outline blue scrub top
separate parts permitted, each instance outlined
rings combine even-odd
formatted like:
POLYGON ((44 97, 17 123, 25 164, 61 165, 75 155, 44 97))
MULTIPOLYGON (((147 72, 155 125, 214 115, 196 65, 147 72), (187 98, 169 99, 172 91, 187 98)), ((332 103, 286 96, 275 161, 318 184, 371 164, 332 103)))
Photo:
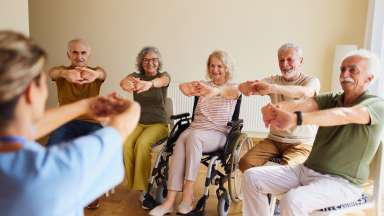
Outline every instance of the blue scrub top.
POLYGON ((75 216, 84 215, 83 208, 100 196, 105 192, 118 184, 123 180, 124 174, 122 138, 116 130, 110 127, 106 127, 88 135, 73 140, 69 142, 46 148, 35 142, 31 141, 27 141, 23 144, 23 148, 14 152, 0 153, 0 215, 15 216, 25 215, 34 216, 75 216))

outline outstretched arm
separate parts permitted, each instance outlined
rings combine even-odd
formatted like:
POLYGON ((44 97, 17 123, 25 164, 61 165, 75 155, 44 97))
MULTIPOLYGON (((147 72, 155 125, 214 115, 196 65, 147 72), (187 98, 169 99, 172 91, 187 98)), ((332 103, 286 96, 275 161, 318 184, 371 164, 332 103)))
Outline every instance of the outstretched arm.
MULTIPOLYGON (((334 108, 309 112, 302 112, 302 124, 323 126, 323 127, 340 125, 353 124, 366 124, 370 123, 370 115, 368 111, 365 107, 360 105, 358 105, 351 107, 344 107, 334 108)), ((264 114, 263 112, 263 117, 266 117, 267 121, 265 121, 267 127, 269 125, 281 129, 288 129, 297 126, 297 115, 294 113, 280 108, 280 107, 273 105, 269 105, 268 110, 264 114)))
POLYGON ((50 109, 45 112, 43 117, 36 123, 35 128, 36 126, 36 131, 33 135, 32 139, 38 139, 48 134, 60 126, 76 118, 89 112, 90 105, 93 99, 89 97, 88 99, 84 99, 73 103, 50 109))

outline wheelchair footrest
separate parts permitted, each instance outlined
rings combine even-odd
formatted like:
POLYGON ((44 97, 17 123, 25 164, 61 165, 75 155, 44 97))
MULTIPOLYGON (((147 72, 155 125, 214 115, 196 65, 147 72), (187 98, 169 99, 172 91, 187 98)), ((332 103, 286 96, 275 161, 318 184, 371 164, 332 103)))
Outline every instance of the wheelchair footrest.
POLYGON ((157 203, 155 199, 148 193, 146 193, 144 197, 144 201, 143 199, 142 204, 143 208, 151 210, 152 209, 159 205, 159 203, 157 203))
POLYGON ((204 215, 205 208, 207 199, 208 199, 208 196, 204 195, 199 199, 199 200, 196 205, 195 209, 194 209, 189 213, 185 215, 192 216, 197 216, 204 215))

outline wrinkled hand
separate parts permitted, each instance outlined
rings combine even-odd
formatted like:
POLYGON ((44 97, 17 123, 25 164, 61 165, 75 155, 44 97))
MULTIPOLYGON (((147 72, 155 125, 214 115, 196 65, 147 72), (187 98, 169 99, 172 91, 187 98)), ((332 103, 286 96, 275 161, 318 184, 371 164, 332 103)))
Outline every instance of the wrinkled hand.
POLYGON ((126 78, 121 82, 121 86, 123 89, 124 90, 130 93, 134 92, 135 90, 136 92, 136 84, 138 81, 138 79, 130 76, 126 78))
POLYGON ((273 84, 267 83, 268 82, 258 81, 254 81, 256 82, 252 83, 253 90, 256 92, 254 93, 262 96, 270 94, 274 92, 273 84))
POLYGON ((285 111, 276 106, 272 106, 272 111, 274 114, 274 120, 273 118, 270 122, 271 127, 276 128, 282 130, 286 130, 292 128, 296 126, 296 115, 293 113, 285 111))
POLYGON ((82 83, 83 79, 81 75, 81 72, 79 70, 75 69, 69 69, 71 70, 66 70, 63 72, 62 77, 66 80, 71 83, 80 84, 82 83))
POLYGON ((209 97, 213 96, 217 94, 218 89, 208 85, 200 81, 195 81, 193 85, 193 91, 195 96, 198 96, 209 97))
POLYGON ((117 95, 116 93, 112 93, 107 96, 101 96, 91 99, 90 104, 90 111, 92 115, 98 118, 108 118, 114 115, 118 114, 122 112, 128 107, 129 103, 130 102, 118 96, 117 95))
MULTIPOLYGON (((141 93, 146 91, 150 89, 152 86, 153 88, 153 83, 150 81, 146 81, 138 79, 137 83, 136 81, 135 90, 138 92, 136 93, 141 93)), ((138 78, 133 78, 136 79, 138 78)))
POLYGON ((191 82, 187 83, 183 83, 179 85, 180 90, 187 96, 192 96, 196 95, 196 89, 195 86, 197 85, 192 83, 194 82, 191 82))
POLYGON ((239 88, 239 91, 246 96, 249 96, 255 94, 255 90, 252 84, 256 81, 247 81, 242 83, 241 83, 238 88, 239 88))
POLYGON ((276 117, 276 113, 274 109, 273 110, 274 105, 270 103, 266 105, 261 109, 261 110, 263 118, 263 121, 266 128, 267 128, 270 126, 272 119, 273 121, 276 117))
POLYGON ((79 71, 81 75, 82 81, 81 79, 81 84, 91 83, 95 81, 98 77, 99 76, 97 71, 91 69, 86 67, 76 67, 75 69, 79 71))

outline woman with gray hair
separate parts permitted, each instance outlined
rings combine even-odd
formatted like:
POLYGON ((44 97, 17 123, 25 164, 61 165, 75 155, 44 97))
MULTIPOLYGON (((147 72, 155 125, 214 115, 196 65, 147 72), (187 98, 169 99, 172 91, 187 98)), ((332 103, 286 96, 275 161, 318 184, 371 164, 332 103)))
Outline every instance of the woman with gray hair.
POLYGON ((125 142, 124 149, 124 160, 126 172, 126 184, 129 189, 133 189, 143 191, 140 201, 142 202, 144 197, 151 166, 150 157, 151 149, 152 145, 167 137, 169 132, 167 115, 165 106, 167 95, 167 89, 171 80, 169 74, 161 71, 163 65, 161 55, 159 51, 156 47, 144 47, 139 53, 136 59, 136 64, 138 71, 130 74, 120 82, 120 86, 126 91, 133 94, 134 100, 138 102, 142 107, 140 121, 134 132, 128 138, 125 142))
POLYGON ((230 121, 236 105, 237 98, 241 95, 235 84, 229 82, 233 71, 233 64, 231 59, 227 53, 223 51, 215 51, 208 56, 207 67, 207 76, 210 81, 194 81, 181 84, 179 89, 187 96, 199 96, 195 111, 194 118, 189 128, 181 134, 176 142, 170 164, 168 182, 168 192, 165 202, 152 210, 149 214, 155 216, 161 216, 173 211, 173 205, 178 191, 183 191, 182 200, 177 210, 179 214, 187 214, 192 210, 193 194, 193 185, 197 176, 201 158, 203 153, 216 151, 224 147, 227 135, 229 131, 227 124, 230 121))
POLYGON ((123 178, 124 172, 122 161, 122 141, 132 132, 138 121, 140 109, 137 103, 128 101, 112 96, 105 98, 98 97, 85 99, 44 112, 46 99, 48 94, 47 83, 47 75, 42 71, 46 60, 46 52, 31 40, 18 33, 7 31, 0 31, 0 177, 0 207, 2 215, 13 216, 25 215, 36 216, 67 215, 83 215, 83 208, 96 198, 112 187, 120 183, 123 178), (86 136, 45 148, 33 140, 43 136, 65 123, 82 115, 90 115, 94 117, 105 117, 109 120, 106 127, 86 136), (94 168, 97 163, 97 169, 94 168))

